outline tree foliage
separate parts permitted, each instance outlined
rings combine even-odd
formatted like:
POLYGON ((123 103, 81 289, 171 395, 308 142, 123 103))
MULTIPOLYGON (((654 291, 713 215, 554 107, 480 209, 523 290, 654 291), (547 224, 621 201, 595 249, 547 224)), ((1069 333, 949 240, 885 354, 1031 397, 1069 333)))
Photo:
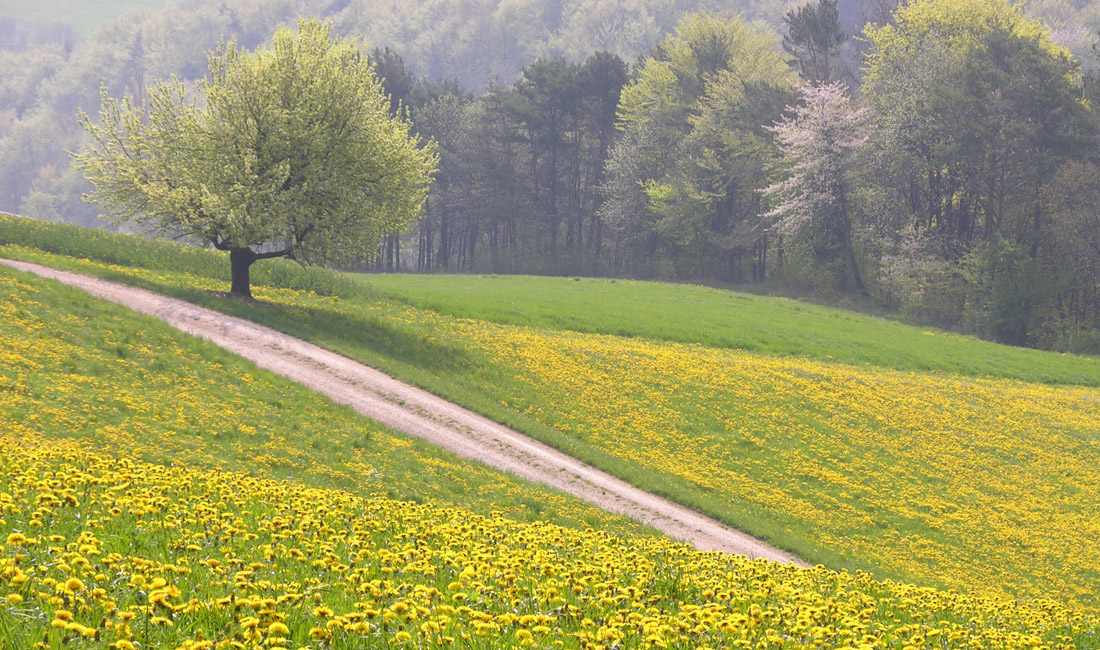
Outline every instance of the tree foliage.
POLYGON ((233 266, 233 294, 250 295, 247 270, 254 260, 286 256, 306 262, 347 262, 374 254, 384 235, 399 231, 418 216, 436 162, 430 146, 419 146, 407 121, 392 117, 372 67, 351 42, 334 39, 330 25, 303 20, 296 31, 278 29, 271 47, 247 53, 230 42, 209 59, 209 74, 193 96, 178 79, 151 88, 147 109, 105 97, 98 125, 85 115, 83 122, 94 143, 76 156, 78 166, 96 190, 88 197, 119 219, 131 219, 170 235, 195 238, 230 253, 233 266))
POLYGON ((801 102, 771 129, 775 133, 786 171, 786 177, 762 190, 775 205, 766 215, 774 220, 778 231, 789 236, 803 235, 816 226, 815 250, 835 254, 847 263, 846 279, 850 277, 857 289, 863 291, 864 287, 855 254, 851 211, 848 197, 852 190, 853 154, 865 141, 866 110, 852 107, 843 84, 835 83, 823 85, 805 85, 799 91, 801 102))
POLYGON ((602 212, 618 233, 626 260, 663 250, 697 273, 717 272, 726 279, 739 278, 742 258, 754 253, 765 232, 760 228, 763 211, 756 191, 766 184, 766 171, 774 151, 764 125, 777 118, 787 98, 789 70, 780 53, 775 32, 750 26, 740 19, 692 13, 641 65, 634 81, 624 88, 619 110, 623 139, 608 164, 608 200, 602 212))
POLYGON ((1062 167, 1044 188, 1042 197, 1046 212, 1058 216, 1046 222, 1040 259, 1043 272, 1050 277, 1053 288, 1049 316, 1042 332, 1043 340, 1037 342, 1048 346, 1062 341, 1073 348, 1093 354, 1100 354, 1100 246, 1100 167, 1092 161, 1071 161, 1062 167))
MULTIPOLYGON (((899 240, 914 236, 932 241, 948 265, 978 259, 990 280, 968 284, 968 304, 980 304, 991 288, 1004 286, 997 274, 1021 275, 1017 269, 1035 266, 1004 262, 1023 249, 1032 260, 1040 255, 1045 223, 1054 216, 1045 214, 1041 192, 1061 163, 1087 152, 1081 146, 1095 136, 1077 64, 1068 51, 1054 42, 1042 24, 1025 16, 1019 7, 1000 0, 918 0, 899 9, 893 24, 867 29, 870 50, 863 91, 876 119, 871 141, 881 172, 868 177, 869 185, 881 189, 883 212, 869 216, 899 240)), ((988 332, 1014 342, 1030 340, 1024 326, 999 327, 988 332)), ((1029 311, 1039 307, 1021 282, 1010 282, 1020 288, 1014 310, 1029 311)))
POLYGON ((817 0, 788 11, 783 19, 788 31, 782 38, 783 49, 789 54, 793 56, 804 79, 812 83, 827 84, 834 80, 834 69, 841 46, 846 42, 847 36, 841 28, 837 6, 837 0, 817 0))

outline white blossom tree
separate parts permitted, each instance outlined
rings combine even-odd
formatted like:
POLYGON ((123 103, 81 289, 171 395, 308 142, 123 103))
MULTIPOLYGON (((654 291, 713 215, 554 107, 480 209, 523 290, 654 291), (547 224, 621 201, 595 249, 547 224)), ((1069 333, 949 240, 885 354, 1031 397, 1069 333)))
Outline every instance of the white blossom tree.
POLYGON ((796 236, 816 224, 821 235, 832 239, 845 259, 849 274, 858 290, 865 291, 855 257, 848 203, 848 187, 855 152, 867 139, 863 132, 866 110, 853 106, 842 83, 807 85, 799 89, 801 101, 797 106, 788 107, 788 115, 771 127, 784 161, 785 178, 761 190, 773 206, 766 216, 774 220, 774 228, 784 235, 796 236))

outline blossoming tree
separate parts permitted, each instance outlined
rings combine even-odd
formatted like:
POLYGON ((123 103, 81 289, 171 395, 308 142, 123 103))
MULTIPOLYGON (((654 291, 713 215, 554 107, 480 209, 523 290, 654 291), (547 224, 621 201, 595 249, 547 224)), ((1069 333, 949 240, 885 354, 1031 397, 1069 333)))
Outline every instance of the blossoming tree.
POLYGON ((867 140, 862 132, 865 116, 865 110, 853 107, 842 83, 819 85, 807 85, 800 88, 801 103, 790 109, 792 113, 771 127, 786 165, 786 177, 762 190, 774 206, 767 215, 774 220, 778 230, 785 235, 795 235, 808 229, 811 224, 818 224, 825 237, 833 240, 845 259, 850 277, 858 290, 863 291, 864 287, 855 257, 848 203, 848 187, 854 151, 867 140))

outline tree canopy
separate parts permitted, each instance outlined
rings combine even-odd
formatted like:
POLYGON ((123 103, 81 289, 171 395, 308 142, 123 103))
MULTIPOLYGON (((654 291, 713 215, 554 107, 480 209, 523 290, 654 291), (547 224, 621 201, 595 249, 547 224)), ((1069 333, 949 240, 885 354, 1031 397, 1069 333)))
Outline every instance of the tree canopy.
POLYGON ((765 126, 778 118, 789 97, 790 73, 779 49, 779 38, 772 30, 746 24, 742 19, 690 13, 640 66, 634 81, 623 89, 619 112, 623 137, 610 154, 603 214, 632 254, 665 250, 695 273, 715 273, 727 280, 739 279, 741 256, 759 253, 758 247, 765 233, 758 190, 763 187, 775 152, 765 126))
POLYGON ((255 260, 283 256, 306 262, 347 262, 373 256, 385 235, 400 231, 419 216, 437 160, 432 148, 410 134, 411 123, 393 115, 370 63, 351 42, 334 38, 331 26, 315 21, 301 21, 296 31, 280 27, 270 48, 247 52, 230 42, 209 58, 209 73, 194 94, 176 78, 150 89, 147 108, 105 97, 98 125, 85 115, 81 118, 93 142, 76 156, 77 165, 96 189, 88 198, 119 219, 131 219, 168 235, 195 238, 230 253, 234 294, 250 296, 248 269, 255 260))
POLYGON ((1005 342, 1022 343, 1033 337, 1030 313, 1038 303, 1026 297, 1049 218, 1042 199, 1043 189, 1063 162, 1086 153, 1095 136, 1077 62, 1040 22, 1025 17, 1020 7, 1001 0, 917 0, 899 9, 893 24, 867 29, 870 51, 862 92, 875 116, 870 142, 883 173, 869 177, 868 188, 882 190, 882 212, 870 216, 885 230, 903 234, 897 240, 918 242, 931 256, 954 268, 969 268, 966 283, 980 293, 964 297, 970 310, 986 309, 994 336, 1005 342), (1018 302, 998 301, 1001 306, 980 307, 1000 281, 1009 282, 1018 302))
POLYGON ((866 291, 855 257, 848 197, 853 167, 852 153, 865 142, 865 111, 853 107, 842 83, 819 85, 809 84, 799 89, 801 103, 771 129, 776 134, 778 147, 782 153, 787 173, 784 179, 762 190, 775 205, 767 215, 775 220, 775 228, 780 233, 795 236, 816 228, 816 240, 811 245, 818 258, 841 257, 847 266, 846 272, 839 274, 845 287, 849 276, 859 291, 866 291))
POLYGON ((784 19, 788 31, 782 38, 783 49, 794 57, 802 76, 808 81, 825 85, 834 79, 833 69, 841 47, 847 39, 840 25, 837 0, 820 0, 815 4, 811 2, 787 12, 784 19))

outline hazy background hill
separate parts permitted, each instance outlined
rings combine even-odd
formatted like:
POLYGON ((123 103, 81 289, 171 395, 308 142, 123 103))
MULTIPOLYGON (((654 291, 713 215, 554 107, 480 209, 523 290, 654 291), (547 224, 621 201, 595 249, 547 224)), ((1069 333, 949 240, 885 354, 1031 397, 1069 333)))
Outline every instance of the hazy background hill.
MULTIPOLYGON (((509 84, 527 64, 539 57, 565 56, 578 61, 599 50, 611 51, 631 61, 650 50, 689 11, 733 12, 778 25, 787 9, 799 3, 789 0, 571 0, 319 0, 292 2, 284 0, 194 0, 173 3, 166 0, 121 0, 92 3, 55 0, 2 8, 4 50, 24 50, 57 41, 70 44, 112 40, 110 33, 121 29, 131 32, 139 24, 155 33, 164 48, 180 47, 182 57, 195 45, 214 46, 223 35, 249 41, 267 38, 267 25, 305 16, 332 18, 342 34, 362 37, 369 46, 389 47, 401 55, 417 74, 431 79, 455 79, 466 89, 478 93, 492 80, 509 84)), ((858 16, 862 0, 848 0, 845 15, 858 16)))
MULTIPOLYGON (((19 51, 39 43, 55 41, 74 43, 98 38, 97 30, 124 16, 129 21, 143 21, 167 10, 170 19, 185 24, 184 15, 214 11, 228 21, 208 20, 207 27, 222 27, 227 34, 249 27, 240 18, 262 11, 281 18, 303 15, 332 17, 345 34, 361 35, 372 46, 387 46, 398 52, 419 75, 430 79, 455 78, 471 91, 482 89, 492 78, 508 84, 535 57, 562 55, 579 61, 595 51, 606 50, 631 60, 651 49, 687 11, 715 11, 736 13, 780 27, 785 12, 800 3, 793 0, 388 0, 224 0, 99 0, 95 1, 57 0, 26 2, 7 0, 0 8, 0 48, 19 51)), ((1033 0, 1022 2, 1028 14, 1040 18, 1079 59, 1086 60, 1096 30, 1100 25, 1100 7, 1088 0, 1033 0)), ((850 33, 857 33, 866 22, 887 20, 898 0, 839 0, 841 22, 850 33)))
POLYGON ((72 29, 74 34, 86 36, 100 26, 130 12, 144 10, 159 11, 172 4, 172 0, 89 0, 85 2, 70 0, 44 0, 37 2, 28 2, 24 0, 7 0, 0 11, 0 15, 5 19, 21 21, 33 29, 54 26, 60 26, 72 29))

